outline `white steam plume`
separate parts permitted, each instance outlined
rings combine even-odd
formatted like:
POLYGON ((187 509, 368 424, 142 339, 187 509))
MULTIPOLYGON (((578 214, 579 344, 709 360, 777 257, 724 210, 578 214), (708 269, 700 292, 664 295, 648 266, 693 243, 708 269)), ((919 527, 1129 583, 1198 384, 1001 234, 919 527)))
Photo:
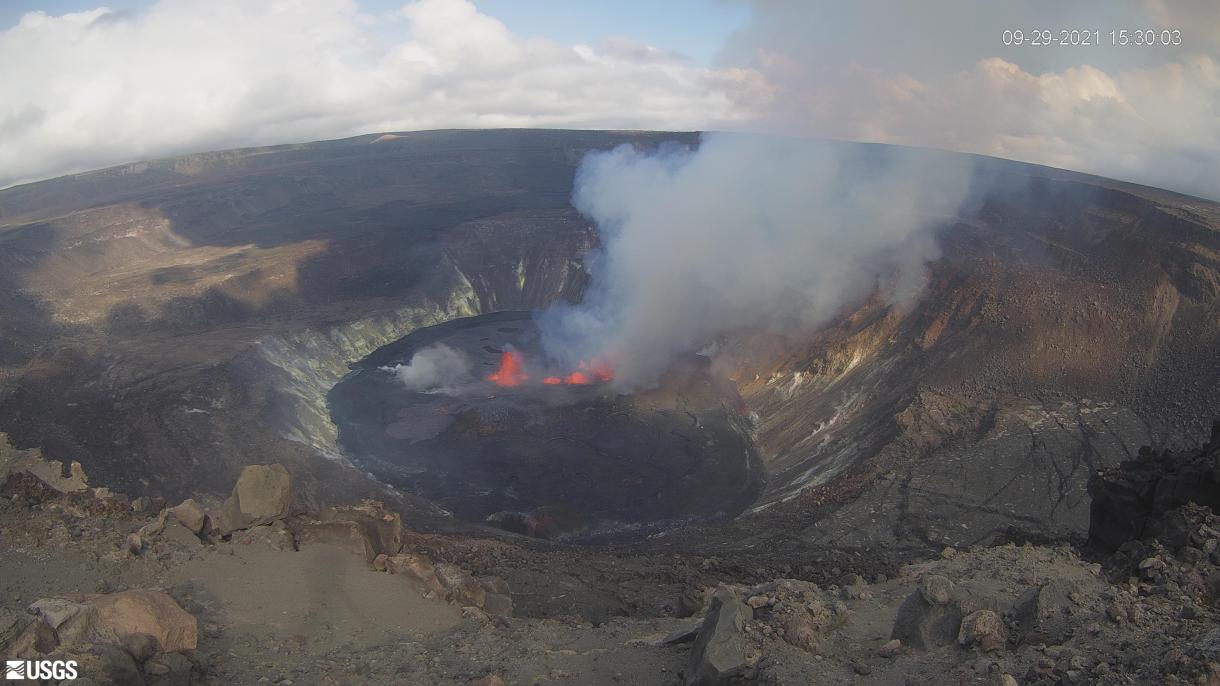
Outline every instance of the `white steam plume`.
POLYGON ((548 354, 563 361, 604 356, 615 363, 617 379, 630 387, 654 383, 676 355, 698 350, 721 335, 746 328, 805 330, 826 322, 850 302, 880 288, 894 303, 907 304, 922 290, 926 262, 938 256, 932 231, 956 211, 969 187, 970 160, 895 148, 851 146, 757 136, 706 134, 697 150, 674 146, 646 154, 627 146, 586 156, 578 171, 573 203, 601 229, 602 250, 587 260, 593 278, 582 304, 556 306, 538 316, 548 354))
POLYGON ((419 392, 432 391, 446 393, 470 380, 471 364, 465 355, 443 344, 436 344, 415 353, 407 364, 401 364, 390 367, 382 367, 383 370, 394 373, 408 389, 419 392))

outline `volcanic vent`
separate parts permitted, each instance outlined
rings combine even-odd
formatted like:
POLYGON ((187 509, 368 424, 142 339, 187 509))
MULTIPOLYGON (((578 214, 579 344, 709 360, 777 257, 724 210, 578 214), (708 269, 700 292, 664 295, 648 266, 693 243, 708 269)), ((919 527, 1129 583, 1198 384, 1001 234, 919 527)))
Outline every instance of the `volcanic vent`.
POLYGON ((740 400, 730 385, 714 382, 706 359, 694 355, 680 360, 654 390, 628 395, 615 390, 610 362, 591 359, 567 369, 545 363, 535 324, 528 313, 507 312, 467 318, 420 330, 367 356, 328 396, 343 449, 362 467, 383 481, 438 503, 466 522, 483 521, 538 537, 562 536, 601 540, 636 536, 685 522, 736 515, 753 501, 761 485, 762 472, 749 438, 740 400))

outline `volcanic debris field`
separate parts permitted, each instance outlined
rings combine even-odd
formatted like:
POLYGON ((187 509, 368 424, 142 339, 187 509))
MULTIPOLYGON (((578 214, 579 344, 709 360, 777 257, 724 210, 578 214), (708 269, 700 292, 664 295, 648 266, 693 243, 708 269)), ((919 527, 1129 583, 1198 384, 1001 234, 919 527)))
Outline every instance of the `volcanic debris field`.
MULTIPOLYGON (((591 279, 585 260, 603 238, 572 206, 573 176, 588 151, 699 144, 699 134, 510 130, 397 133, 143 162, 0 190, 0 650, 13 659, 78 659, 84 684, 549 683, 1220 684, 1220 523, 1215 512, 1220 394, 1220 205, 1193 197, 1035 165, 930 151, 902 151, 929 164, 966 159, 974 176, 956 213, 933 218, 937 251, 919 299, 897 306, 875 289, 811 332, 733 331, 702 355, 681 356, 655 388, 621 393, 603 360, 565 368, 546 360, 529 313, 583 300, 591 279), (462 378, 411 386, 401 372, 419 352, 444 344, 469 362, 462 378)), ((819 143, 874 165, 897 153, 887 146, 819 143)))

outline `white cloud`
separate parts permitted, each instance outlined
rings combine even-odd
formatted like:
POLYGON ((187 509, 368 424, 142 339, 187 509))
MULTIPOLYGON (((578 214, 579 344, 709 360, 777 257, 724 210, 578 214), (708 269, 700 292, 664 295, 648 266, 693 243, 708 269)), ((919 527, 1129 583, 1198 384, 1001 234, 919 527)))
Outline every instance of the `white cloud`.
POLYGON ((1107 27, 1181 26, 1186 48, 1093 46, 1086 49, 1044 47, 1003 50, 1000 26, 1059 26, 1066 17, 1050 17, 1039 3, 962 3, 945 0, 898 6, 877 0, 862 0, 846 9, 836 3, 757 1, 752 25, 738 35, 728 51, 735 62, 753 68, 752 94, 739 100, 744 105, 765 96, 766 127, 815 136, 905 144, 994 155, 1084 171, 1220 199, 1220 64, 1214 52, 1220 35, 1220 6, 1211 0, 1148 0, 1144 3, 1105 3, 1083 0, 1078 7, 1097 10, 1089 19, 1108 43, 1107 27), (873 26, 853 34, 851 41, 835 41, 826 27, 873 26), (982 44, 958 31, 982 31, 991 37, 982 44), (965 11, 968 21, 952 20, 965 11))
POLYGON ((822 137, 912 144, 1010 157, 1160 185, 1212 197, 1220 196, 1220 6, 1211 0, 1081 0, 1052 22, 1041 3, 965 3, 943 0, 907 5, 871 0, 850 3, 756 0, 751 23, 729 44, 720 68, 703 68, 665 50, 617 36, 598 47, 519 37, 466 0, 418 0, 385 17, 361 14, 354 0, 161 0, 143 13, 93 11, 56 17, 34 12, 0 36, 0 185, 145 158, 236 146, 306 141, 379 131, 456 127, 532 127, 780 130, 822 137), (999 43, 1001 26, 1066 23, 1084 18, 1099 26, 1182 26, 1186 43, 1177 49, 1005 49, 999 43))
POLYGON ((1088 65, 1035 75, 999 57, 982 60, 971 69, 929 80, 852 65, 846 71, 847 77, 827 84, 816 71, 792 65, 761 69, 770 99, 771 124, 791 132, 842 139, 904 144, 980 153, 1083 171, 1175 189, 1207 197, 1220 199, 1220 62, 1210 57, 1196 56, 1150 68, 1122 71, 1113 75, 1088 65))
POLYGON ((128 14, 98 10, 55 17, 39 12, 27 14, 18 25, 0 35, 0 186, 134 159, 242 145, 304 141, 376 131, 454 127, 552 126, 692 129, 729 124, 741 113, 717 84, 721 75, 659 50, 625 49, 621 41, 601 49, 519 37, 465 0, 420 0, 387 17, 362 16, 352 0, 311 0, 307 2, 250 2, 246 0, 161 0, 144 13, 128 14))

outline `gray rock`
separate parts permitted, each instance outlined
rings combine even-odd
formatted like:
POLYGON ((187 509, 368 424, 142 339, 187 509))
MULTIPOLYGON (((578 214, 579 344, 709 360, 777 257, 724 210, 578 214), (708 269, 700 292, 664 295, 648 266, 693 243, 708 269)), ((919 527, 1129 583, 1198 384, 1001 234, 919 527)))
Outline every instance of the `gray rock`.
POLYGON ((910 594, 899 607, 891 635, 891 639, 898 639, 905 645, 921 650, 955 644, 963 615, 957 604, 952 602, 936 603, 929 602, 923 588, 910 594))
POLYGON ((207 517, 203 508, 193 499, 187 499, 179 505, 169 509, 169 514, 176 520, 193 533, 197 535, 204 533, 207 517))
POLYGON ((921 584, 920 591, 922 596, 927 603, 934 605, 944 605, 950 602, 953 593, 954 587, 953 583, 948 578, 941 575, 927 575, 923 580, 921 584))
POLYGON ((688 686, 717 686, 731 683, 735 679, 746 677, 752 672, 759 656, 748 645, 743 632, 745 623, 752 618, 752 610, 729 589, 719 589, 714 594, 692 649, 687 679, 688 686))
POLYGON ((1071 628, 1071 612, 1072 602, 1069 597, 1074 590, 1070 583, 1056 580, 1027 590, 1014 603, 1012 613, 1016 621, 1021 641, 1027 643, 1042 643, 1050 645, 1062 643, 1067 637, 1071 628))
POLYGON ((166 523, 158 536, 160 540, 168 541, 174 543, 190 547, 202 545, 202 542, 196 534, 189 528, 175 519, 170 518, 166 523))

